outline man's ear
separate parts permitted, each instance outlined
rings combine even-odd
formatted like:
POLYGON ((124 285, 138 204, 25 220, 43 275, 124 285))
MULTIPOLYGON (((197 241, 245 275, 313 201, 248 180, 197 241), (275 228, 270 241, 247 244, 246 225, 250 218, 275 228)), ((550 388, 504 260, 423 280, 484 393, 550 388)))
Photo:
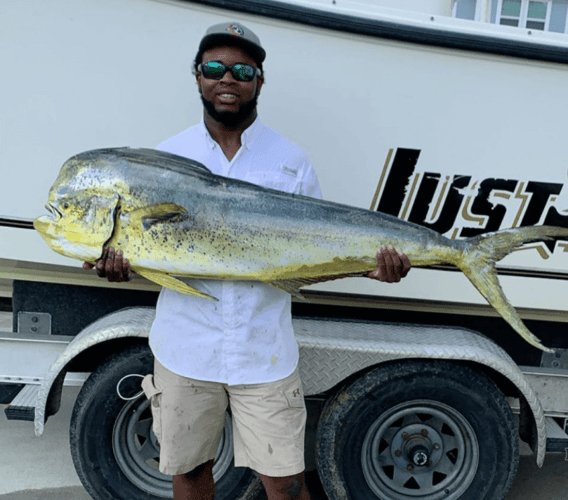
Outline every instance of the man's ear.
POLYGON ((258 76, 260 77, 257 77, 257 83, 256 96, 258 97, 260 95, 261 89, 264 83, 264 79, 262 76, 258 76))
POLYGON ((196 73, 195 75, 197 87, 198 87, 198 91, 201 95, 202 94, 201 83, 201 75, 200 73, 196 73))

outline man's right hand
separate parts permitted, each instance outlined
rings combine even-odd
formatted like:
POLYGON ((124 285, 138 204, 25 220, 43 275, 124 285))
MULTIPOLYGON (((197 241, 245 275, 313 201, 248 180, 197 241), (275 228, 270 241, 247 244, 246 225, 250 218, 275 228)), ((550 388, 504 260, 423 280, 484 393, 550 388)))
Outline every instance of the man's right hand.
POLYGON ((110 247, 104 249, 103 254, 100 259, 96 260, 95 265, 85 262, 82 267, 86 270, 90 270, 96 268, 97 276, 105 278, 110 282, 121 282, 130 281, 132 278, 134 273, 130 267, 129 261, 123 256, 123 252, 119 250, 115 252, 114 248, 110 247))
POLYGON ((411 263, 408 257, 404 254, 391 246, 388 247, 382 246, 377 253, 377 269, 368 273, 368 277, 384 282, 391 283, 396 283, 400 282, 402 278, 406 277, 411 268, 411 263))

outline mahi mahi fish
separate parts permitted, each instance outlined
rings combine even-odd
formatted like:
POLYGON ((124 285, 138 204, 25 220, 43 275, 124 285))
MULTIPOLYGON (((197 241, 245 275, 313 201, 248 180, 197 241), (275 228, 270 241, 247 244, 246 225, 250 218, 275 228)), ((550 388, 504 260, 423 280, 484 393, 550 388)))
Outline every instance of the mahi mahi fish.
POLYGON ((212 174, 205 166, 193 160, 163 152, 147 149, 112 148, 84 152, 66 161, 49 193, 47 208, 50 214, 35 219, 34 226, 52 249, 69 257, 92 263, 101 256, 105 247, 121 249, 135 272, 162 286, 199 297, 212 298, 177 278, 186 277, 228 280, 254 280, 264 282, 298 296, 301 286, 348 276, 361 276, 376 268, 376 252, 381 245, 391 245, 407 255, 414 267, 449 263, 459 268, 500 315, 529 343, 550 352, 525 326, 515 309, 506 298, 498 280, 495 263, 526 242, 568 236, 568 228, 537 226, 508 229, 460 240, 452 240, 432 230, 382 213, 283 192, 212 174))

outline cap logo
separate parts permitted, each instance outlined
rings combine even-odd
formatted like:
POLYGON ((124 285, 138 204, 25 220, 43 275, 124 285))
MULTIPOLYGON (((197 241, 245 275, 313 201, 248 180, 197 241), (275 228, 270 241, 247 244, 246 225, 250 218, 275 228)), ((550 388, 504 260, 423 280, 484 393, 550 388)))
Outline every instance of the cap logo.
POLYGON ((232 24, 227 27, 226 31, 233 35, 240 36, 244 36, 244 31, 239 25, 235 24, 232 24))

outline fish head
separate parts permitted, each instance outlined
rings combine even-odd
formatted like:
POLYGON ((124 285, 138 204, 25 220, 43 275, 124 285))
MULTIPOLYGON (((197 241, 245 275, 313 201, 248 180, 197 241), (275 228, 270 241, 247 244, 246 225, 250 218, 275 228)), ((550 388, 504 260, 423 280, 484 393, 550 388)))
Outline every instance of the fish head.
POLYGON ((34 227, 53 250, 59 253, 69 257, 92 263, 101 256, 105 244, 112 236, 115 226, 116 212, 120 202, 120 196, 116 193, 109 196, 100 195, 80 196, 64 196, 57 199, 49 200, 46 206, 49 214, 38 217, 34 221, 34 227))
POLYGON ((112 237, 124 187, 105 168, 90 161, 85 161, 79 156, 67 161, 63 166, 55 182, 51 188, 46 206, 49 214, 34 219, 34 227, 53 250, 69 257, 92 263, 101 256, 106 242, 112 237))

